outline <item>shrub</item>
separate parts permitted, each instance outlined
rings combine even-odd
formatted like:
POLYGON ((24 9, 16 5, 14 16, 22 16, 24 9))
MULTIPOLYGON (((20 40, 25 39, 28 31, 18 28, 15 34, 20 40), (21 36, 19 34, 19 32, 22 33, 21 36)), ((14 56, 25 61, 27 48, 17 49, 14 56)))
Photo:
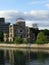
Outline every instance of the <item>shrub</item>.
POLYGON ((23 43, 24 40, 22 39, 24 38, 16 37, 14 43, 23 43))

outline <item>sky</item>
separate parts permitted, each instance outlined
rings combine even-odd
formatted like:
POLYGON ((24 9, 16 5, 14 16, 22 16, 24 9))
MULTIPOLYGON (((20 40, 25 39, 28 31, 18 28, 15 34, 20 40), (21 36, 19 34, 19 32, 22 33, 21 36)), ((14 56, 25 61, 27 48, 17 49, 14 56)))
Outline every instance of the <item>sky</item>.
POLYGON ((32 27, 32 23, 33 25, 34 23, 38 25, 39 29, 49 29, 49 0, 0 0, 0 17, 4 17, 6 22, 9 22, 13 24, 14 23, 15 23, 17 18, 21 17, 22 19, 23 17, 26 23, 26 25, 32 27))

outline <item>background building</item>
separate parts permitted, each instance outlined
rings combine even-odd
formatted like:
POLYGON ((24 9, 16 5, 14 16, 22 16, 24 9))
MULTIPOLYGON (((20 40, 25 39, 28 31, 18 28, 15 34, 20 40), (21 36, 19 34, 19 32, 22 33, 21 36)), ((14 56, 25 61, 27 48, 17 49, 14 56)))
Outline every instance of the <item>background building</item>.
POLYGON ((2 32, 4 36, 4 41, 7 41, 8 40, 9 32, 9 27, 10 23, 5 23, 5 18, 0 18, 0 32, 2 32))

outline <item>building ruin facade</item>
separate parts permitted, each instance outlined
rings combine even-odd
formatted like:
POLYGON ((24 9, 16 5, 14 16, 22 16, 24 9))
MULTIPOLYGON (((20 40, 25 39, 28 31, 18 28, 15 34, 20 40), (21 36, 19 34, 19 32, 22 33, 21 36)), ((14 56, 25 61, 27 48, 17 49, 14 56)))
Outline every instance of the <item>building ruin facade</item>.
POLYGON ((24 39, 25 40, 26 40, 30 41, 28 40, 32 41, 36 39, 37 34, 35 33, 39 30, 32 27, 27 27, 25 23, 25 20, 22 18, 18 18, 16 21, 16 23, 11 25, 10 23, 5 23, 5 19, 4 18, 0 18, 0 32, 3 32, 4 38, 5 43, 6 41, 11 42, 13 42, 14 41, 16 37, 20 37, 24 39))

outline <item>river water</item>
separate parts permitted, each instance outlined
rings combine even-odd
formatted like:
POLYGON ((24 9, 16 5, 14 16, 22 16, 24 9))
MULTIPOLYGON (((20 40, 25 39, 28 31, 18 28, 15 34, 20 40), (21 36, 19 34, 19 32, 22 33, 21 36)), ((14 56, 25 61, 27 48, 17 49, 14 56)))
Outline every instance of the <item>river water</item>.
POLYGON ((0 51, 0 65, 49 65, 49 49, 47 53, 47 49, 45 53, 45 49, 44 51, 29 51, 31 50, 26 51, 22 51, 16 50, 18 51, 14 51, 14 64, 10 64, 9 60, 8 56, 9 57, 8 53, 5 60, 4 53, 4 51, 0 51))

